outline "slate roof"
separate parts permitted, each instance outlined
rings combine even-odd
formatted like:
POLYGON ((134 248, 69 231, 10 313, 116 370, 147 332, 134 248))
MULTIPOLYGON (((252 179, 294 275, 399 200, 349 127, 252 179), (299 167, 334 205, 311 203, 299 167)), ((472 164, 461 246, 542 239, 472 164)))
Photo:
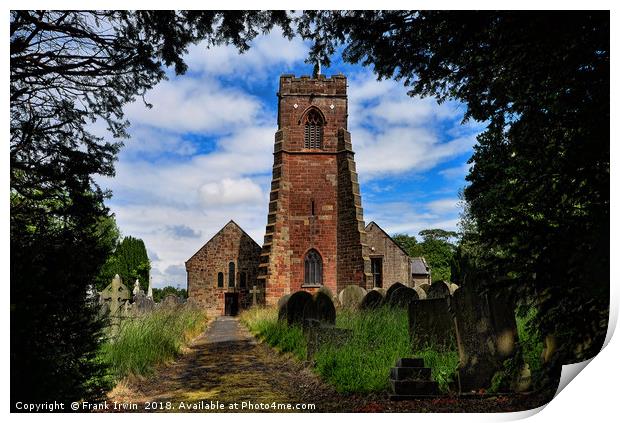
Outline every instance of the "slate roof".
POLYGON ((430 274, 428 265, 426 263, 423 257, 416 257, 411 259, 411 273, 415 275, 426 275, 430 274))

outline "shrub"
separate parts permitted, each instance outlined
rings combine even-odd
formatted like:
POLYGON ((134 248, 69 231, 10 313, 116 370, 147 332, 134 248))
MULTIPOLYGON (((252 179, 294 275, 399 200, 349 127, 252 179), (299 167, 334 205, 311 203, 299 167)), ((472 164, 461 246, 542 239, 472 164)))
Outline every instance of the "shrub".
POLYGON ((169 361, 178 355, 185 344, 202 330, 206 321, 206 315, 199 309, 188 306, 184 306, 174 309, 160 309, 135 317, 123 319, 120 324, 116 334, 103 344, 100 353, 101 360, 108 365, 112 376, 117 379, 130 375, 145 375, 151 373, 156 365, 169 361))

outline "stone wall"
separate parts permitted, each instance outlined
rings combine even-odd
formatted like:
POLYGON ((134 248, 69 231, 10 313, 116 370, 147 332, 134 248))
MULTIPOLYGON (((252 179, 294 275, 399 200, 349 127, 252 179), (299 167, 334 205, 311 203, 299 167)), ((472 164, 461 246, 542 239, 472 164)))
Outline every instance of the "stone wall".
POLYGON ((366 227, 366 238, 368 246, 370 249, 369 254, 371 258, 375 257, 382 258, 383 264, 383 288, 387 289, 396 282, 400 282, 407 286, 413 287, 414 283, 411 276, 410 269, 410 257, 393 241, 390 236, 374 222, 370 222, 366 227))
POLYGON ((261 249, 259 245, 234 222, 230 221, 212 238, 186 262, 186 268, 188 275, 188 297, 207 309, 209 315, 224 315, 224 299, 225 293, 230 292, 239 293, 239 309, 249 306, 251 299, 250 290, 257 282, 259 257, 261 249), (231 262, 235 264, 234 287, 229 287, 229 266, 231 262), (218 287, 218 272, 223 273, 223 287, 218 287), (242 272, 246 275, 246 285, 244 289, 240 286, 242 272))

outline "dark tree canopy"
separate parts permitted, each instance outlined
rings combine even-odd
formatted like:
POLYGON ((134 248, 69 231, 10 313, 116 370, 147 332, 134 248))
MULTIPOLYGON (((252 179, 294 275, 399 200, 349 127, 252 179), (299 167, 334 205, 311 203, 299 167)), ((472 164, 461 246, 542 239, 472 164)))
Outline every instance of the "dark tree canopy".
POLYGON ((536 302, 540 312, 537 321, 543 334, 554 334, 562 339, 560 356, 566 362, 590 357, 600 349, 606 332, 609 297, 609 141, 610 96, 609 65, 610 39, 609 12, 576 12, 312 11, 302 15, 299 27, 302 34, 313 42, 312 59, 320 58, 326 64, 339 45, 343 45, 343 56, 346 61, 372 66, 378 77, 400 79, 411 88, 410 95, 434 96, 440 101, 450 98, 463 102, 466 107, 465 118, 487 123, 486 130, 478 136, 464 193, 475 231, 468 234, 466 251, 476 252, 477 257, 466 257, 467 263, 476 263, 475 271, 478 282, 511 281, 522 299, 536 302))
POLYGON ((187 67, 182 57, 191 43, 206 40, 208 46, 230 42, 243 52, 252 38, 276 24, 283 26, 286 36, 289 20, 285 12, 237 11, 12 11, 10 15, 10 68, 11 346, 11 402, 73 401, 100 397, 106 390, 105 371, 96 359, 103 323, 97 319, 98 308, 88 300, 87 288, 92 285, 113 248, 118 232, 103 202, 107 195, 94 182, 93 175, 113 176, 116 156, 122 144, 107 142, 91 133, 89 125, 96 121, 104 122, 113 137, 120 139, 127 137, 127 122, 123 115, 123 105, 140 98, 165 77, 168 66, 181 75, 187 67))

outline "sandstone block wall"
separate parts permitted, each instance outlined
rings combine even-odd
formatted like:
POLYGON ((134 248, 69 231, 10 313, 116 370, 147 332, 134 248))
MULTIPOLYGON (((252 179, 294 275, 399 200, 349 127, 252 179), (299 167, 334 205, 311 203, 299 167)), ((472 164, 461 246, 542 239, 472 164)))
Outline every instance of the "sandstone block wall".
POLYGON ((207 309, 209 315, 224 315, 224 297, 227 292, 239 294, 239 309, 246 307, 252 302, 249 291, 257 282, 259 258, 261 247, 234 222, 230 221, 212 238, 186 262, 186 268, 188 275, 188 297, 193 299, 207 309), (229 286, 229 265, 232 261, 235 265, 234 286, 229 286), (223 287, 218 287, 218 272, 223 272, 223 287), (241 273, 246 275, 246 287, 241 287, 241 273))

